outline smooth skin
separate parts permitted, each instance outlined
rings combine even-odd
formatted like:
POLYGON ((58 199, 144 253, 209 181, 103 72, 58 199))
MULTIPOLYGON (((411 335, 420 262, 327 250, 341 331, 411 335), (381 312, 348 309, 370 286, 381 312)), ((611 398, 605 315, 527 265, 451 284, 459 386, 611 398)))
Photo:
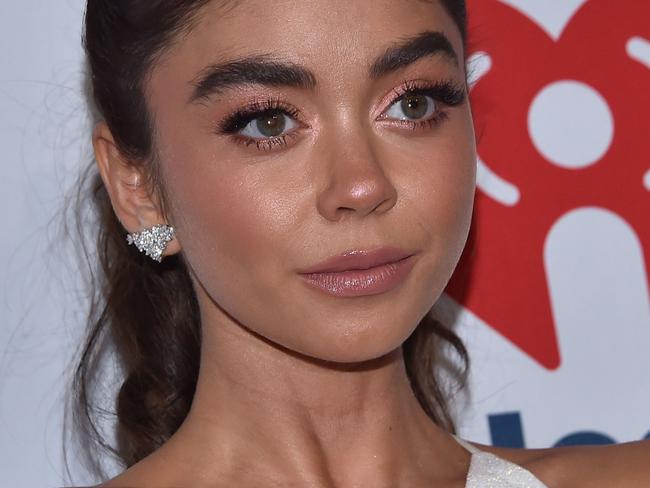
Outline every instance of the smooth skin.
MULTIPOLYGON (((469 230, 475 187, 476 158, 471 112, 467 99, 454 106, 429 98, 418 98, 437 114, 435 123, 404 122, 399 87, 446 82, 465 88, 462 38, 450 17, 438 2, 414 0, 243 0, 236 2, 212 2, 200 12, 196 25, 158 59, 145 88, 155 127, 155 153, 161 188, 151 188, 140 164, 121 156, 105 123, 97 124, 93 139, 97 163, 118 218, 130 233, 166 221, 178 231, 165 254, 184 253, 200 303, 203 343, 198 387, 191 411, 177 433, 156 452, 102 487, 371 487, 375 488, 464 487, 471 455, 425 415, 410 389, 400 346, 440 296, 457 263, 469 230), (387 244, 418 251, 416 264, 404 283, 387 293, 357 298, 336 298, 306 286, 296 272, 349 249, 373 249, 387 244), (252 83, 231 86, 191 102, 196 83, 208 66, 259 55, 310 70, 316 83, 312 88, 252 83), (284 143, 264 144, 253 122, 236 134, 219 132, 223 121, 240 109, 269 99, 293 110, 282 121, 287 128, 284 143), (427 30, 447 36, 458 59, 434 52, 374 79, 368 74, 373 61, 389 49, 427 30)), ((551 487, 641 486, 650 482, 646 462, 650 455, 647 442, 614 447, 513 450, 479 446, 526 467, 551 487)))

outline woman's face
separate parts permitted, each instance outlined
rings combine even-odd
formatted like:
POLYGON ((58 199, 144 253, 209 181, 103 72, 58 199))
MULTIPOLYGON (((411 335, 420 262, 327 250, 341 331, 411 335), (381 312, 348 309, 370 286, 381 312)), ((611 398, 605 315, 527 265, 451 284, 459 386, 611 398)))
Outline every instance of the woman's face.
POLYGON ((195 282, 205 327, 243 326, 279 345, 320 359, 349 362, 374 358, 398 348, 441 294, 458 260, 469 231, 475 184, 475 150, 470 108, 466 99, 462 41, 454 23, 438 2, 415 0, 244 0, 236 2, 210 2, 200 13, 196 26, 178 40, 155 65, 146 90, 155 123, 155 145, 167 199, 167 210, 195 282), (371 250, 388 245, 416 253, 406 278, 387 291, 359 296, 336 296, 309 285, 299 272, 350 250, 371 250))

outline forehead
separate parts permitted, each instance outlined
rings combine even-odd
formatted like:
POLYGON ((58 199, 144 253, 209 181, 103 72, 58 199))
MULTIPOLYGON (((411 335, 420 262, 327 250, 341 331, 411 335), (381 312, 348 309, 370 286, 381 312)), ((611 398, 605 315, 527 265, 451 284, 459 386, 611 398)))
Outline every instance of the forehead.
MULTIPOLYGON (((418 18, 429 22, 445 10, 439 0, 265 0, 215 0, 208 3, 198 17, 206 27, 234 23, 238 25, 242 22, 274 30, 286 29, 291 30, 317 27, 338 29, 347 26, 355 28, 347 32, 359 32, 371 30, 379 24, 387 27, 390 23, 411 22, 418 18)), ((247 30, 246 34, 256 34, 247 30)))
POLYGON ((325 78, 347 70, 363 68, 381 51, 397 41, 424 31, 440 31, 449 38, 459 58, 463 56, 462 42, 457 28, 440 3, 434 0, 228 0, 210 2, 198 12, 191 30, 179 39, 160 60, 168 74, 186 76, 188 81, 208 64, 254 55, 271 55, 308 67, 319 77, 325 78))

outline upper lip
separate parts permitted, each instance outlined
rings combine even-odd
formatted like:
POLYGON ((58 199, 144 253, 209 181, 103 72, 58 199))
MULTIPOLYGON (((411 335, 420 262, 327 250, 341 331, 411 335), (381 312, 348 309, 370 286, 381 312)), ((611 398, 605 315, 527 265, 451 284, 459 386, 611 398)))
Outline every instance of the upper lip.
POLYGON ((387 246, 370 250, 349 250, 340 255, 331 257, 307 269, 300 271, 300 274, 305 274, 335 272, 339 272, 349 270, 360 270, 367 269, 381 265, 398 261, 415 254, 415 252, 395 247, 387 246))

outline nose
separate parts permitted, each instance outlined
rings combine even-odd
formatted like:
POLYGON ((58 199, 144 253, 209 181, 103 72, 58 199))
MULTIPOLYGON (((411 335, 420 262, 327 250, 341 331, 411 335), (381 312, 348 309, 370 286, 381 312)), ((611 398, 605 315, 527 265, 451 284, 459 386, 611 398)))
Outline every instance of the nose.
POLYGON ((354 130, 333 137, 323 142, 320 153, 325 167, 325 181, 319 193, 317 205, 319 213, 329 221, 335 222, 348 218, 361 218, 371 214, 381 214, 391 209, 397 202, 397 190, 386 174, 376 147, 373 147, 372 134, 365 134, 363 130, 354 130))

